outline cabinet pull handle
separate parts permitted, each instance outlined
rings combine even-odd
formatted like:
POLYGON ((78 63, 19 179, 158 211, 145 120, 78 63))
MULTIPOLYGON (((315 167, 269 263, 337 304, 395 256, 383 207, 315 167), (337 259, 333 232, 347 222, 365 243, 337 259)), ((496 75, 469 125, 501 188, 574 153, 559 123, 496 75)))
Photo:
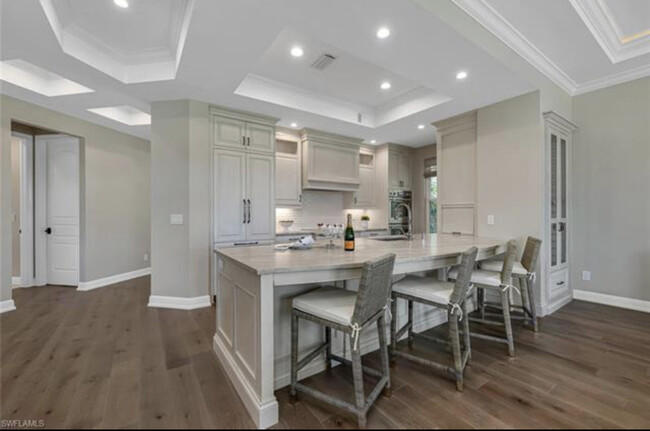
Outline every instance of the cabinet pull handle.
POLYGON ((250 137, 247 137, 247 146, 251 147, 250 146, 250 137))
POLYGON ((559 286, 564 284, 564 281, 559 281, 561 282, 558 282, 555 284, 559 286))
POLYGON ((358 199, 355 195, 354 202, 356 205, 358 203, 358 199))
POLYGON ((244 136, 242 136, 242 145, 245 146, 246 146, 246 137, 244 136))
POLYGON ((302 203, 302 194, 299 194, 299 202, 302 203))
POLYGON ((246 199, 243 199, 243 224, 246 224, 247 217, 246 214, 246 199))
POLYGON ((247 200, 248 208, 248 219, 247 223, 250 224, 251 220, 251 203, 250 199, 247 200))

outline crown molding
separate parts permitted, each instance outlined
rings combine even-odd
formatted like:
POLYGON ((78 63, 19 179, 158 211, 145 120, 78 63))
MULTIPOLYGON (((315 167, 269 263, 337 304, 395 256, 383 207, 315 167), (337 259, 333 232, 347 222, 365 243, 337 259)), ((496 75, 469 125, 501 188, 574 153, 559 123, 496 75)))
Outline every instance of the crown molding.
MULTIPOLYGON (((594 80, 582 83, 578 83, 574 80, 540 51, 537 47, 512 26, 509 22, 484 0, 451 0, 458 6, 528 62, 540 72, 571 96, 582 94, 641 78, 650 76, 650 64, 610 75, 594 80)), ((583 2, 586 0, 570 0, 579 2, 583 2)))
POLYGON ((571 4, 610 60, 614 64, 650 53, 650 37, 643 37, 625 43, 621 41, 625 36, 620 29, 611 11, 607 5, 603 0, 570 0, 571 4))

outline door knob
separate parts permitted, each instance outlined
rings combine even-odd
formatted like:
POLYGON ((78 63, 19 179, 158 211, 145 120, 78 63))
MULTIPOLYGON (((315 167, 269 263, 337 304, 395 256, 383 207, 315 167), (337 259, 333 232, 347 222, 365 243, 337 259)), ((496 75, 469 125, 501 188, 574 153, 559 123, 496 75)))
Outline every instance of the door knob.
POLYGON ((52 229, 49 227, 48 227, 43 231, 47 234, 50 235, 52 233, 52 229))

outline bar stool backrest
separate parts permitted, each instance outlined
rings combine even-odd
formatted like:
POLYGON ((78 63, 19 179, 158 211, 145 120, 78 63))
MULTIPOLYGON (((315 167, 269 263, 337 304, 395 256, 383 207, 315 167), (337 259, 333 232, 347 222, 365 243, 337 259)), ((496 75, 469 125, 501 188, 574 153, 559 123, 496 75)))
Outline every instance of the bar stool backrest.
POLYGON ((501 281, 502 285, 512 285, 512 272, 514 264, 516 260, 517 250, 517 244, 516 240, 510 240, 507 244, 507 250, 505 255, 504 262, 501 273, 501 281))
POLYGON ((363 270, 358 290, 352 322, 361 325, 386 307, 390 296, 395 258, 395 254, 389 254, 375 260, 369 261, 364 264, 363 270))
POLYGON ((458 275, 455 282, 453 291, 449 301, 453 304, 458 304, 465 300, 468 294, 471 276, 475 263, 478 250, 477 247, 472 247, 461 254, 461 261, 458 267, 458 275))
POLYGON ((542 242, 540 239, 533 237, 528 236, 521 261, 521 263, 528 272, 532 273, 536 272, 537 265, 542 242))

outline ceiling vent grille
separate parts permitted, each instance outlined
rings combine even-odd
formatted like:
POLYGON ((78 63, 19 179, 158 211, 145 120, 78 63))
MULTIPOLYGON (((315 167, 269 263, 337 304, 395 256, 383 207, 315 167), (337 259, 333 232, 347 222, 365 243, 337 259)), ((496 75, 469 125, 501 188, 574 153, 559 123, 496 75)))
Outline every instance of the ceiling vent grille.
POLYGON ((311 67, 317 70, 321 71, 330 66, 332 62, 336 59, 336 57, 330 54, 326 53, 324 53, 317 59, 311 64, 311 67))

